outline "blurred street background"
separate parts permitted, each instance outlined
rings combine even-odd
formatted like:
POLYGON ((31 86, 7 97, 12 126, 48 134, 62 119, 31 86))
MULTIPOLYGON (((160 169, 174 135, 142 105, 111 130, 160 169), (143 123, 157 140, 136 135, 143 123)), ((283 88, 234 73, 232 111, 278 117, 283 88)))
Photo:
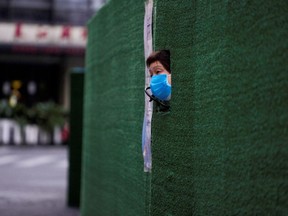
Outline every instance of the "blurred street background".
POLYGON ((70 100, 70 76, 72 71, 84 71, 85 54, 87 37, 86 23, 108 0, 0 0, 0 174, 0 216, 11 216, 25 215, 30 216, 69 215, 74 216, 79 215, 79 208, 68 208, 68 172, 69 162, 66 158, 69 156, 70 116, 71 105, 70 100))
POLYGON ((79 209, 68 208, 66 203, 67 173, 67 151, 65 147, 43 147, 0 147, 0 169, 1 173, 0 178, 0 216, 16 216, 20 215, 39 216, 48 216, 52 215, 63 216, 75 216, 79 215, 79 209))

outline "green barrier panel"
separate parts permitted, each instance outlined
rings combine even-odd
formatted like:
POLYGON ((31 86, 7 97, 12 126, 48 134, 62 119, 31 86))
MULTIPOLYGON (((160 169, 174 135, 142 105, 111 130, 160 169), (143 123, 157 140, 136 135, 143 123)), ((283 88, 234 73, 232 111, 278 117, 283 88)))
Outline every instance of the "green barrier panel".
POLYGON ((68 182, 68 206, 75 207, 79 207, 80 203, 81 179, 82 152, 82 146, 83 114, 83 108, 84 86, 84 68, 73 68, 70 75, 70 84, 71 82, 70 91, 71 96, 70 101, 70 134, 68 150, 69 163, 68 182))
POLYGON ((126 1, 112 0, 89 22, 89 37, 86 58, 84 122, 84 143, 81 209, 81 216, 105 215, 110 216, 123 215, 127 216, 144 215, 146 210, 146 177, 143 171, 143 163, 141 147, 141 138, 144 109, 144 54, 143 35, 144 1, 130 0, 126 1))
POLYGON ((288 183, 287 179, 288 159, 288 75, 287 71, 288 45, 287 28, 288 30, 287 1, 208 1, 184 0, 180 2, 172 0, 155 0, 156 14, 154 25, 154 36, 156 49, 170 49, 172 65, 172 110, 170 114, 154 113, 152 129, 153 145, 153 169, 151 190, 151 215, 211 215, 288 215, 288 183))

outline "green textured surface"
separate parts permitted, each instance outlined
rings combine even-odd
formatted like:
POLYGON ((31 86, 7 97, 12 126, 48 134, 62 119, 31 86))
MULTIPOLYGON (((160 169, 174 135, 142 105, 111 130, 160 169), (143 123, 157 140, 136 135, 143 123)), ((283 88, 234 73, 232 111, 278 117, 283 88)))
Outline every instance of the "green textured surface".
POLYGON ((69 159, 68 186, 68 205, 74 207, 79 207, 80 203, 81 185, 81 177, 82 155, 82 143, 83 121, 83 113, 84 79, 84 74, 82 68, 82 73, 80 73, 78 68, 74 68, 71 72, 70 77, 71 84, 70 89, 70 93, 71 97, 70 102, 70 130, 69 149, 68 153, 69 159))
POLYGON ((288 4, 287 0, 271 1, 258 0, 254 1, 243 0, 231 1, 155 0, 156 15, 154 19, 154 36, 156 49, 171 49, 172 71, 172 112, 167 115, 154 113, 152 129, 153 145, 153 164, 151 202, 151 215, 204 215, 288 215, 288 93, 287 89, 288 83, 287 63, 288 55, 288 4))
POLYGON ((143 172, 143 164, 141 148, 141 138, 144 109, 144 69, 145 65, 144 58, 143 33, 144 7, 144 1, 127 0, 127 1, 111 0, 89 23, 88 49, 86 55, 85 93, 84 120, 84 161, 81 206, 81 216, 112 216, 123 215, 128 216, 145 215, 146 207, 146 185, 149 179, 143 172))

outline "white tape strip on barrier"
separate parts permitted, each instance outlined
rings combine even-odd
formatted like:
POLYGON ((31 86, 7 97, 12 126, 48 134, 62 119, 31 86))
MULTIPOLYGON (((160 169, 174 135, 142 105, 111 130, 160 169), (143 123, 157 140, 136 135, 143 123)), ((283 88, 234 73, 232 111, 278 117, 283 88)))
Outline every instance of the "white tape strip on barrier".
MULTIPOLYGON (((144 94, 145 96, 145 108, 143 125, 142 136, 142 149, 144 161, 144 172, 151 172, 152 166, 151 140, 151 125, 153 109, 153 103, 149 102, 149 98, 144 94)), ((152 52, 153 50, 152 43, 152 30, 153 0, 147 0, 145 4, 144 30, 144 41, 145 61, 152 52)), ((150 80, 150 76, 149 71, 147 67, 145 67, 145 89, 149 86, 150 80)))

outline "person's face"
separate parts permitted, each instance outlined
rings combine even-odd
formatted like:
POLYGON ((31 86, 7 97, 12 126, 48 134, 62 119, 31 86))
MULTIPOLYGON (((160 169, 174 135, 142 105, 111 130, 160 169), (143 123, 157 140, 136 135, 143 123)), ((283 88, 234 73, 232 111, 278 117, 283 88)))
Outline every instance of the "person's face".
MULTIPOLYGON (((151 77, 155 75, 164 74, 170 75, 170 74, 159 61, 155 61, 157 62, 152 62, 154 63, 150 64, 149 70, 151 77)), ((168 81, 171 85, 171 76, 168 76, 168 81)))

